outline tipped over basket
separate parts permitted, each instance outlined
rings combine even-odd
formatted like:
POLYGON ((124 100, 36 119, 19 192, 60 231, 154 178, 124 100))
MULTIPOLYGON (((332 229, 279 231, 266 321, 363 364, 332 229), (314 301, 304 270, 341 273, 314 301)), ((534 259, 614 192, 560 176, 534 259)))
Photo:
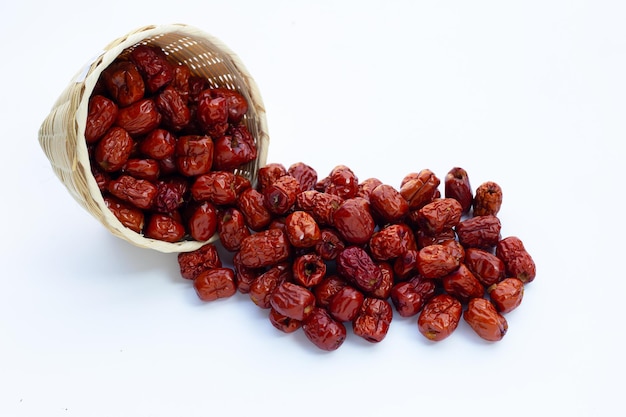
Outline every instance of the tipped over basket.
POLYGON ((149 238, 124 226, 108 208, 91 169, 91 164, 85 137, 85 132, 89 100, 101 74, 122 52, 139 44, 160 47, 172 61, 186 64, 194 75, 206 78, 211 87, 235 90, 245 97, 248 102, 248 110, 241 121, 253 136, 257 151, 256 159, 235 169, 235 173, 246 177, 254 186, 258 170, 266 163, 269 140, 264 106, 256 84, 238 57, 220 41, 207 33, 187 25, 175 24, 142 27, 110 43, 97 57, 75 76, 56 102, 39 129, 39 141, 56 174, 76 201, 104 225, 111 233, 137 246, 165 252, 184 252, 194 250, 217 239, 217 234, 207 241, 185 240, 172 243, 149 238))

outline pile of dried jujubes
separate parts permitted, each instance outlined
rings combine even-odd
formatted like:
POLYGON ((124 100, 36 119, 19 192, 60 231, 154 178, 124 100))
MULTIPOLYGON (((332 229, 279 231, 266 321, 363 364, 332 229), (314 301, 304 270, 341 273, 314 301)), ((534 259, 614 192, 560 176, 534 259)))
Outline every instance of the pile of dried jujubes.
POLYGON ((404 317, 416 317, 419 332, 434 342, 449 337, 463 318, 480 337, 490 341, 500 340, 509 328, 504 315, 521 303, 525 285, 535 278, 535 264, 517 236, 501 237, 501 223, 497 216, 503 199, 500 185, 486 181, 473 192, 466 170, 456 167, 446 174, 441 195, 439 178, 428 168, 405 176, 397 188, 371 177, 361 182, 348 166, 338 166, 322 179, 312 167, 300 161, 288 167, 275 162, 260 168, 256 185, 233 171, 258 157, 255 140, 241 121, 249 106, 242 94, 225 88, 210 87, 207 80, 193 75, 187 66, 171 62, 159 48, 139 45, 104 71, 91 97, 85 134, 93 173, 107 205, 124 226, 144 236, 169 242, 188 240, 206 241, 217 232, 222 246, 232 254, 232 268, 225 268, 214 244, 206 244, 196 251, 178 254, 181 277, 191 280, 200 299, 209 301, 244 293, 259 307, 267 310, 272 326, 286 333, 301 330, 319 349, 336 350, 347 338, 346 325, 351 326, 354 334, 370 342, 380 342, 387 335, 394 313, 404 317))

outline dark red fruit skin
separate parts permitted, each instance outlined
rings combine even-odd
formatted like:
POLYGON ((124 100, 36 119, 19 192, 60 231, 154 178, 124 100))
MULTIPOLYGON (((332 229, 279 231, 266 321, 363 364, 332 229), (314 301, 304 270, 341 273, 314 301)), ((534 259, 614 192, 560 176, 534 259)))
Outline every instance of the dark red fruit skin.
POLYGON ((511 236, 501 240, 497 245, 496 250, 496 256, 503 261, 507 275, 513 277, 520 279, 524 283, 530 283, 535 279, 536 273, 536 265, 533 259, 524 246, 523 242, 517 237, 511 236))
POLYGON ((401 181, 400 186, 401 187, 402 187, 410 181, 419 178, 419 176, 425 172, 429 172, 429 170, 422 170, 424 171, 416 172, 412 172, 405 175, 401 181))
POLYGON ((318 179, 317 172, 310 166, 301 162, 290 165, 287 171, 290 176, 292 176, 298 180, 302 192, 309 190, 313 190, 318 179))
POLYGON ((174 243, 182 240, 185 235, 185 230, 184 225, 170 215, 158 213, 151 214, 151 216, 147 225, 144 233, 146 237, 171 243, 174 243))
POLYGON ((415 233, 416 240, 418 248, 421 249, 427 246, 435 244, 441 244, 447 241, 456 239, 456 234, 454 229, 448 229, 438 234, 434 235, 427 234, 424 230, 418 228, 415 233))
POLYGON ((412 230, 406 224, 398 223, 387 226, 376 232, 374 232, 369 242, 369 248, 373 258, 377 260, 387 260, 394 259, 404 254, 409 250, 415 250, 417 247, 412 230))
POLYGON ((387 335, 393 316, 393 310, 390 304, 385 300, 370 297, 366 297, 363 303, 360 311, 356 317, 352 322, 353 332, 358 336, 371 343, 377 343, 383 340, 387 335))
POLYGON ((160 92, 156 99, 156 104, 159 111, 163 118, 163 124, 174 131, 179 131, 189 124, 191 117, 190 111, 184 99, 173 86, 169 86, 160 92))
MULTIPOLYGON (((238 196, 244 191, 252 187, 252 184, 250 180, 244 176, 243 175, 235 174, 232 185, 233 188, 236 196, 238 196)), ((236 202, 237 201, 233 201, 231 204, 235 204, 236 202)))
POLYGON ((508 328, 507 320, 498 312, 491 302, 483 298, 475 298, 469 301, 468 306, 463 314, 463 318, 478 335, 485 340, 493 342, 501 340, 507 332, 508 328))
POLYGON ((378 186, 382 184, 382 181, 376 178, 367 178, 359 183, 358 187, 358 191, 355 197, 359 197, 363 198, 371 203, 370 198, 372 191, 378 186))
POLYGON ((344 201, 338 196, 314 190, 307 190, 298 194, 296 201, 296 208, 302 210, 306 211, 313 216, 320 226, 332 226, 334 213, 344 201))
POLYGON ((330 261, 335 260, 339 253, 341 253, 345 248, 345 244, 334 230, 330 229, 322 229, 320 239, 315 246, 315 251, 322 259, 326 261, 330 261))
POLYGON ((372 208, 372 211, 386 223, 390 223, 397 222, 404 218, 407 214, 409 209, 408 201, 400 194, 400 192, 390 185, 382 184, 372 190, 369 196, 369 201, 372 208))
POLYGON ((448 239, 450 240, 445 240, 440 244, 447 248, 450 252, 452 257, 462 264, 465 258, 465 249, 459 242, 454 239, 448 239))
POLYGON ((206 90, 200 94, 197 109, 196 118, 203 130, 208 134, 215 137, 219 137, 225 134, 228 127, 228 113, 227 100, 223 97, 213 97, 210 92, 212 90, 206 90))
POLYGON ((382 277, 381 282, 375 289, 367 294, 368 295, 375 298, 385 299, 389 298, 391 294, 391 290, 395 282, 395 278, 392 266, 387 262, 376 262, 381 272, 382 277))
POLYGON ((417 276, 408 281, 414 286, 416 290, 420 295, 422 299, 424 304, 431 300, 437 293, 438 289, 436 281, 417 276))
POLYGON ((489 252, 475 248, 470 248, 466 250, 465 260, 465 264, 468 268, 486 288, 501 281, 505 276, 505 265, 501 259, 489 252))
POLYGON ((310 248, 315 246, 321 239, 321 230, 315 219, 311 215, 304 211, 297 210, 288 215, 285 221, 285 231, 289 240, 293 247, 300 248, 310 248))
POLYGON ((318 348, 325 351, 333 351, 339 348, 344 342, 346 338, 346 328, 342 323, 332 318, 326 310, 316 307, 302 324, 302 328, 307 338, 318 348))
POLYGON ((282 314, 293 319, 301 321, 307 318, 315 308, 315 296, 310 290, 294 283, 286 281, 280 284, 273 292, 270 301, 271 307, 282 314))
POLYGON ((365 250, 357 246, 352 246, 347 248, 339 254, 336 261, 338 273, 352 283, 358 288, 366 292, 372 292, 379 286, 382 280, 382 274, 379 267, 365 250))
POLYGON ((467 172, 465 169, 458 167, 453 167, 447 174, 444 180, 445 198, 454 198, 461 204, 463 213, 467 214, 471 208, 473 201, 473 195, 471 186, 467 172))
POLYGON ((400 316, 405 317, 411 317, 417 315, 423 306, 423 301, 421 296, 414 285, 408 281, 397 283, 392 287, 390 296, 393 304, 400 316))
POLYGON ((458 225, 461 219, 462 213, 462 206, 457 200, 450 198, 444 198, 442 199, 437 199, 425 205, 418 210, 417 219, 418 224, 421 230, 430 235, 437 235, 458 225))
POLYGON ((248 110, 248 102, 242 94, 236 91, 225 88, 214 88, 210 90, 213 97, 222 97, 226 99, 226 103, 228 115, 228 120, 231 124, 235 125, 239 123, 247 112, 248 110))
POLYGON ((187 222, 189 232, 193 239, 199 242, 209 240, 217 231, 218 220, 216 207, 212 203, 208 202, 203 202, 194 208, 187 222))
POLYGON ((445 339, 451 335, 457 328, 462 314, 462 306, 460 302, 453 297, 447 294, 441 294, 434 297, 426 303, 418 318, 418 328, 421 334, 431 341, 440 341, 445 339))
POLYGON ((417 268, 421 276, 425 278, 436 279, 441 278, 455 271, 460 266, 460 261, 455 255, 453 249, 447 246, 438 244, 434 245, 431 245, 421 249, 418 254, 417 261, 417 268))
POLYGON ((118 198, 131 204, 140 209, 147 209, 151 208, 155 197, 157 193, 157 187, 149 181, 135 178, 128 175, 122 175, 116 179, 109 182, 108 189, 110 193, 118 198))
POLYGON ((124 226, 137 233, 141 233, 144 226, 144 219, 145 217, 143 211, 129 204, 127 204, 112 196, 108 195, 103 197, 107 207, 124 226))
POLYGON ((345 322, 352 321, 360 311, 365 298, 362 292, 348 285, 339 290, 332 298, 328 306, 328 310, 332 317, 338 321, 345 322))
POLYGON ((190 87, 190 80, 192 76, 190 68, 186 65, 181 63, 182 64, 174 65, 174 76, 172 80, 170 85, 176 90, 185 103, 189 103, 190 87))
POLYGON ((248 294, 251 300, 259 307, 263 309, 270 309, 272 296, 277 287, 290 278, 290 272, 288 267, 282 264, 271 267, 271 268, 260 274, 251 282, 248 294))
POLYGON ((335 294, 348 284, 345 280, 337 275, 328 275, 317 285, 313 288, 313 292, 315 296, 316 300, 316 305, 323 308, 327 308, 331 300, 335 294))
POLYGON ((272 216, 266 206, 264 195, 254 188, 247 188, 239 194, 236 200, 236 205, 243 214, 247 224, 253 231, 260 231, 266 228, 270 223, 272 219, 272 216))
POLYGON ((136 66, 131 61, 119 61, 113 63, 102 72, 102 79, 108 93, 120 107, 124 107, 128 106, 138 101, 144 97, 145 91, 145 84, 136 66))
POLYGON ((208 269, 221 268, 222 264, 219 254, 215 245, 213 244, 206 244, 195 250, 188 252, 182 252, 177 255, 180 273, 183 278, 193 280, 202 272, 208 269))
POLYGON ((159 161, 161 174, 164 176, 178 174, 178 169, 176 165, 176 161, 174 156, 173 155, 160 160, 159 161))
POLYGON ((491 180, 480 185, 476 190, 473 202, 473 216, 497 215, 502 205, 503 195, 501 187, 496 183, 491 180))
POLYGON ((259 269, 249 268, 242 265, 240 261, 240 257, 239 252, 234 254, 232 261, 235 273, 238 291, 243 294, 248 294, 251 286, 254 281, 259 275, 263 273, 264 269, 259 269))
POLYGON ((284 215, 290 210, 296 201, 297 197, 300 192, 300 185, 297 179, 288 174, 280 177, 275 180, 268 186, 263 191, 268 209, 275 215, 284 215))
POLYGON ((358 178, 350 168, 344 165, 339 165, 332 169, 332 170, 328 177, 328 182, 325 189, 325 192, 336 195, 345 200, 356 197, 358 190, 358 178))
POLYGON ((86 121, 85 136, 87 143, 94 143, 100 139, 108 130, 112 126, 116 119, 118 110, 118 106, 111 100, 101 95, 95 95, 90 98, 88 109, 88 113, 86 121))
POLYGON ((205 77, 190 75, 188 81, 188 90, 189 88, 188 101, 191 103, 197 104, 201 97, 202 92, 204 92, 209 86, 208 81, 205 77))
POLYGON ((160 173, 160 167, 159 162, 153 159, 133 158, 129 158, 121 169, 121 171, 136 178, 148 180, 152 182, 156 182, 160 173))
POLYGON ((456 232, 460 243, 465 247, 470 247, 491 250, 496 246, 500 239, 501 227, 501 222, 495 215, 485 215, 470 218, 462 221, 456 226, 456 232))
POLYGON ((168 61, 164 52, 159 48, 146 45, 137 45, 131 53, 131 58, 146 81, 146 85, 149 91, 153 93, 157 91, 162 87, 170 83, 174 78, 174 66, 168 61))
POLYGON ((484 295, 485 289, 481 282, 477 279, 465 265, 461 264, 457 270, 442 278, 442 284, 445 291, 456 298, 463 303, 467 303, 470 299, 482 297, 484 295))
POLYGON ((146 98, 132 104, 130 106, 119 109, 116 120, 116 124, 124 129, 131 135, 138 136, 147 134, 159 126, 162 117, 157 108, 155 101, 150 98, 146 98))
POLYGON ((212 140, 209 136, 189 135, 179 137, 176 147, 176 165, 180 173, 186 176, 191 177, 202 175, 208 173, 212 168, 214 152, 214 145, 212 140))
POLYGON ((282 164, 276 163, 269 163, 264 166, 259 168, 257 174, 258 188, 260 192, 264 193, 267 188, 272 184, 279 178, 283 176, 288 174, 287 170, 282 164))
POLYGON ((222 171, 212 171, 196 177, 191 187, 191 194, 195 201, 209 201, 216 205, 227 206, 235 205, 239 193, 244 190, 240 188, 239 179, 241 177, 230 172, 222 171))
POLYGON ((325 263, 316 253, 306 253, 295 258, 292 264, 292 273, 294 282, 309 288, 318 285, 323 279, 325 277, 327 268, 325 263))
POLYGON ((360 245, 367 243, 374 232, 376 225, 369 208, 369 203, 365 200, 361 198, 351 198, 343 202, 333 213, 333 225, 340 235, 345 241, 353 244, 360 245))
MULTIPOLYGON (((200 124, 207 132, 213 136, 218 137, 224 134, 229 125, 238 125, 248 111, 248 103, 244 96, 236 91, 223 88, 207 88, 194 95, 193 101, 198 104, 197 117, 200 124)), ((194 85, 194 91, 198 88, 194 85)))
POLYGON ((288 240, 282 229, 270 229, 253 234, 247 237, 241 242, 241 246, 239 250, 240 261, 242 265, 248 268, 260 268, 270 266, 287 260, 290 256, 292 251, 288 240))
POLYGON ((400 194, 406 199, 409 204, 409 211, 418 210, 422 207, 430 202, 436 197, 440 181, 433 172, 427 169, 424 169, 418 173, 403 180, 400 190, 400 194))
POLYGON ((236 284, 233 270, 229 268, 215 268, 203 271, 195 278, 193 283, 195 291, 200 299, 204 301, 213 301, 218 299, 230 297, 236 293, 236 284))
POLYGON ((214 167, 217 170, 232 170, 257 159, 257 148, 252 135, 245 125, 230 127, 226 134, 215 140, 214 167))
MULTIPOLYGON (((202 300, 221 298, 221 288, 231 295, 238 290, 264 296, 261 305, 270 310, 270 321, 280 331, 291 332, 305 325, 319 309, 323 314, 315 321, 310 322, 318 333, 340 322, 352 321, 354 333, 371 342, 379 342, 386 336, 391 318, 391 300, 400 314, 407 317, 418 314, 425 303, 445 305, 435 294, 444 291, 455 301, 468 304, 490 283, 489 271, 491 264, 472 265, 483 280, 474 279, 470 286, 465 278, 473 274, 465 265, 465 250, 455 239, 462 213, 468 214, 464 193, 471 190, 465 171, 455 168, 449 172, 450 196, 442 199, 438 188, 439 180, 429 169, 403 178, 400 192, 374 178, 359 184, 356 175, 345 165, 336 166, 328 177, 319 180, 311 167, 299 162, 287 170, 279 163, 260 168, 258 188, 252 189, 249 182, 229 180, 211 189, 211 197, 194 195, 194 200, 181 207, 183 198, 165 198, 165 202, 158 203, 158 194, 145 209, 149 223, 144 229, 146 236, 168 241, 179 239, 181 218, 189 219, 192 208, 221 205, 216 227, 225 248, 236 253, 233 259, 234 271, 214 267, 194 272, 194 280, 205 287, 195 289, 202 300), (254 236, 248 229, 258 211, 245 215, 238 205, 243 189, 257 192, 267 215, 257 223, 254 236), (311 276, 306 259, 314 259, 316 265, 325 265, 324 261, 336 261, 338 277, 311 276), (304 233, 305 226, 317 221, 334 240, 332 250, 322 246, 322 230, 317 226, 314 233, 304 233), (293 220, 302 213, 309 217, 304 223, 293 220), (427 254, 426 260, 420 265, 419 254, 427 254), (296 235, 305 235, 304 245, 296 235), (446 255, 438 260, 435 251, 446 255), (333 196, 332 201, 317 196, 333 196)), ((138 102, 155 104, 158 112, 133 110, 139 116, 132 120, 130 108, 140 103, 134 102, 114 119, 119 126, 127 126, 136 143, 120 174, 112 172, 101 180, 103 193, 112 190, 124 173, 160 185, 159 176, 182 173, 188 186, 204 176, 216 174, 215 183, 224 178, 211 170, 231 170, 257 157, 254 140, 241 123, 248 104, 242 95, 226 89, 210 88, 208 83, 169 63, 161 49, 139 45, 131 57, 140 67, 151 94, 138 102), (174 153, 166 149, 171 142, 160 137, 153 145, 145 139, 161 127, 177 132, 183 139, 175 139, 174 153), (189 145, 185 135, 209 138, 214 147, 211 152, 180 148, 189 145), (143 165, 135 167, 137 160, 157 162, 157 169, 152 172, 143 165), (174 162, 182 157, 189 162, 187 168, 174 162), (204 164, 202 173, 194 171, 196 164, 204 164), (158 118, 158 126, 150 130, 158 118)), ((475 216, 495 217, 502 199, 496 186, 481 186, 473 203, 475 216), (486 203, 488 212, 480 212, 486 203)), ((345 339, 345 328, 334 334, 332 344, 314 336, 311 341, 328 350, 335 350, 345 339)), ((442 340, 457 327, 449 321, 447 326, 432 339, 442 340)), ((88 150, 93 156, 98 139, 94 139, 88 150)), ((498 281, 489 288, 496 294, 498 281)), ((456 310, 457 304, 451 302, 451 309, 456 310)), ((481 243, 478 248, 491 249, 481 243)), ((468 265, 475 259, 469 256, 468 265)))
POLYGON ((278 229, 284 232, 285 230, 285 217, 280 216, 282 217, 274 217, 268 226, 267 229, 278 229))
POLYGON ((297 320, 292 319, 279 313, 271 307, 270 311, 268 316, 271 324, 277 329, 285 333, 292 333, 301 328, 302 326, 302 322, 297 320))
POLYGON ((176 139, 168 130, 157 128, 149 133, 139 144, 139 148, 140 152, 156 160, 162 160, 173 155, 176 148, 176 139))
POLYGON ((524 293, 524 283, 516 277, 509 277, 487 288, 487 291, 492 302, 498 311, 502 314, 508 313, 517 308, 521 304, 524 293))
POLYGON ((240 249, 243 240, 247 237, 251 235, 251 233, 246 224, 243 215, 240 211, 233 207, 229 207, 218 213, 218 223, 217 227, 220 240, 225 249, 229 251, 234 252, 240 249))
POLYGON ((156 182, 157 192, 153 204, 153 210, 163 213, 169 213, 179 209, 185 201, 188 188, 188 183, 182 177, 172 177, 167 179, 158 181, 156 182))
POLYGON ((94 158, 96 162, 103 171, 108 172, 112 172, 120 170, 128 160, 133 150, 133 140, 126 130, 120 127, 113 127, 100 139, 95 148, 94 158))
POLYGON ((394 276, 397 281, 401 281, 406 280, 411 278, 418 273, 417 265, 417 261, 419 254, 419 250, 408 250, 401 255, 393 260, 393 270, 394 276))
POLYGON ((99 190, 104 194, 108 187, 108 185, 111 179, 110 173, 108 173, 101 169, 99 165, 95 163, 91 163, 91 171, 95 180, 99 190))

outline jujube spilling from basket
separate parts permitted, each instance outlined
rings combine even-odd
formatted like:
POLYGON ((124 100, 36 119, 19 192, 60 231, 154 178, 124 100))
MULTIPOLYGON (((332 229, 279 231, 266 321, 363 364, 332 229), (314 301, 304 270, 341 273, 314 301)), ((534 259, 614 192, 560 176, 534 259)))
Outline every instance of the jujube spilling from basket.
POLYGON ((498 213, 502 204, 502 189, 494 182, 485 182, 472 192, 467 171, 456 166, 446 174, 442 196, 440 179, 428 168, 405 176, 397 188, 372 177, 361 181, 349 167, 340 164, 322 179, 310 165, 300 162, 287 167, 279 163, 265 164, 268 141, 262 103, 253 81, 236 57, 214 38, 184 25, 142 28, 118 40, 66 89, 40 130, 40 141, 60 178, 76 200, 117 235, 139 246, 177 253, 181 277, 191 282, 200 300, 213 301, 245 293, 255 305, 268 311, 269 323, 281 332, 292 333, 300 329, 317 348, 334 351, 344 343, 349 325, 354 335, 372 344, 384 340, 395 315, 414 320, 418 332, 433 342, 449 337, 464 320, 483 340, 500 341, 509 328, 504 316, 521 305, 525 285, 535 280, 535 263, 518 237, 502 237, 498 213), (223 263, 214 241, 218 240, 233 259, 223 263))
POLYGON ((218 238, 218 213, 208 200, 195 198, 193 191, 226 179, 220 191, 229 195, 228 186, 242 187, 256 182, 256 172, 265 162, 269 140, 263 103, 256 84, 238 57, 216 38, 193 27, 178 24, 143 27, 113 41, 75 76, 59 98, 40 128, 39 140, 57 175, 73 197, 112 233, 138 246, 166 252, 179 252, 193 250, 218 238), (195 186, 196 179, 221 171, 228 175, 203 178, 201 186, 195 186))

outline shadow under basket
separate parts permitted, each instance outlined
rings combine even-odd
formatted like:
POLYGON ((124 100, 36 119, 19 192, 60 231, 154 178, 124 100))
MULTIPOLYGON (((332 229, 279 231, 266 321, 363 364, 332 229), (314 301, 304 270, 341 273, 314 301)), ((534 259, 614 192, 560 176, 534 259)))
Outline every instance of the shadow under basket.
POLYGON ((188 240, 172 243, 148 238, 123 226, 107 207, 100 190, 92 173, 84 134, 88 109, 88 102, 100 75, 122 52, 139 44, 155 45, 162 48, 171 60, 188 65, 193 75, 207 78, 210 87, 223 87, 238 91, 248 100, 249 108, 242 121, 256 140, 257 159, 233 171, 256 184, 258 169, 266 164, 269 141, 265 110, 257 85, 237 56, 219 40, 196 28, 181 24, 142 27, 112 42, 74 77, 58 99, 39 129, 39 142, 50 162, 55 173, 76 201, 104 225, 112 234, 137 246, 168 253, 191 251, 218 239, 217 234, 205 242, 188 240))

